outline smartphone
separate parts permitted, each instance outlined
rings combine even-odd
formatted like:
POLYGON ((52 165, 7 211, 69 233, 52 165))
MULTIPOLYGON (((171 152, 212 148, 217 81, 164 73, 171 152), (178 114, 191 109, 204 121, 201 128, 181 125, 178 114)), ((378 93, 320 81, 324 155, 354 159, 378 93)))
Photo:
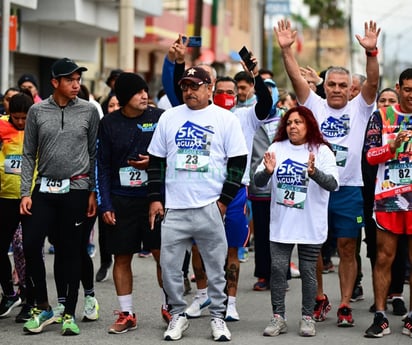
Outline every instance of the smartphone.
MULTIPOLYGON (((202 39, 201 36, 190 36, 189 38, 188 47, 201 47, 202 43, 202 39)), ((185 44, 188 37, 184 36, 182 38, 183 43, 185 44)))
POLYGON ((251 54, 245 46, 243 46, 241 50, 240 49, 239 54, 244 63, 245 63, 248 70, 251 71, 256 67, 256 63, 255 63, 250 60, 251 58, 251 54))

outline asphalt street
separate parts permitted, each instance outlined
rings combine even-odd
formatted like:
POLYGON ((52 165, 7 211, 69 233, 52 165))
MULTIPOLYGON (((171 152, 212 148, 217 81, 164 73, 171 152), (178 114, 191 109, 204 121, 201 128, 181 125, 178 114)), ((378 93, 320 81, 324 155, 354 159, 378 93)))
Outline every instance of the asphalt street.
MULTIPOLYGON (((309 339, 298 336, 298 324, 300 317, 301 287, 300 279, 292 279, 289 283, 290 287, 286 299, 288 332, 274 338, 262 336, 263 330, 271 318, 270 291, 258 292, 251 290, 255 280, 253 275, 254 263, 253 251, 250 254, 249 261, 241 264, 240 280, 237 301, 237 305, 241 320, 227 324, 232 334, 232 344, 241 345, 270 344, 312 344, 337 345, 382 343, 389 344, 411 344, 412 339, 401 334, 402 326, 401 317, 392 315, 392 306, 388 305, 388 316, 392 333, 382 339, 368 339, 363 336, 365 329, 371 324, 373 316, 368 310, 373 301, 369 261, 365 257, 365 248, 362 244, 363 270, 364 277, 363 284, 365 299, 352 304, 355 326, 351 328, 337 328, 336 323, 336 313, 339 302, 339 294, 338 273, 323 274, 325 290, 332 304, 332 308, 326 321, 317 324, 317 335, 309 339)), ((77 336, 63 337, 60 333, 61 325, 50 325, 39 335, 25 335, 21 324, 16 324, 13 319, 20 309, 12 310, 10 317, 0 320, 0 344, 14 345, 35 344, 101 344, 105 345, 144 344, 164 344, 163 335, 166 326, 160 315, 161 298, 155 275, 155 262, 153 258, 140 258, 135 256, 133 264, 134 278, 134 301, 138 319, 138 329, 119 335, 108 334, 107 329, 116 320, 113 311, 119 309, 112 278, 95 284, 96 296, 100 304, 100 320, 90 323, 78 322, 82 333, 77 336)), ((208 312, 204 311, 202 318, 190 320, 190 327, 178 343, 182 345, 193 345, 212 344, 208 312)), ((53 255, 45 254, 50 302, 56 304, 55 290, 52 272, 53 255)), ((83 295, 81 289, 77 312, 80 319, 83 306, 83 295)), ((187 301, 191 303, 196 285, 192 282, 192 293, 187 296, 187 301)), ((99 266, 99 253, 93 259, 96 271, 99 266)), ((409 287, 405 285, 406 301, 409 302, 409 287)), ((334 256, 333 260, 336 266, 340 260, 334 256)), ((297 263, 295 252, 292 259, 297 263)))

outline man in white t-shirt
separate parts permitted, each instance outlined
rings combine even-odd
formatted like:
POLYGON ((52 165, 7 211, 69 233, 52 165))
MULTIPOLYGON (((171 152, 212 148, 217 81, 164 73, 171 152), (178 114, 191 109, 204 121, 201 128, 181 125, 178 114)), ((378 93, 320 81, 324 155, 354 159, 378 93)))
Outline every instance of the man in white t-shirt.
MULTIPOLYGON (((354 325, 350 300, 357 274, 356 251, 356 240, 363 225, 363 201, 361 189, 363 185, 361 170, 361 150, 367 122, 373 110, 379 81, 379 66, 377 58, 378 52, 376 45, 380 30, 373 21, 365 24, 365 36, 356 35, 360 45, 365 49, 366 57, 366 80, 363 84, 360 94, 349 101, 352 79, 349 71, 342 67, 331 67, 326 71, 324 86, 326 99, 322 99, 311 90, 307 82, 302 76, 291 47, 296 38, 296 31, 292 31, 290 22, 281 20, 275 31, 287 73, 291 81, 299 103, 311 109, 317 120, 322 133, 331 144, 336 156, 336 162, 339 168, 339 190, 331 193, 329 203, 329 231, 331 236, 337 239, 337 246, 340 258, 339 271, 341 298, 340 305, 337 312, 338 317, 337 326, 342 327, 350 327, 354 325)), ((318 294, 314 314, 315 321, 323 321, 331 307, 326 295, 323 293, 322 282, 318 280, 318 294)))
POLYGON ((194 240, 197 245, 205 266, 208 277, 208 291, 211 302, 209 309, 211 316, 212 335, 215 341, 230 341, 231 335, 224 320, 226 296, 224 291, 226 282, 224 269, 227 252, 227 245, 223 220, 227 206, 236 195, 241 185, 241 180, 245 170, 248 152, 239 120, 229 111, 213 104, 209 100, 212 94, 212 86, 209 73, 199 67, 191 67, 185 71, 179 83, 185 104, 166 110, 161 117, 148 150, 150 157, 148 172, 148 196, 150 201, 149 218, 152 229, 155 222, 162 218, 161 259, 163 286, 168 297, 172 318, 164 335, 164 340, 179 340, 189 325, 185 312, 186 302, 183 297, 183 282, 182 267, 186 250, 190 250, 194 240), (163 183, 165 184, 165 209, 163 209, 161 191, 163 183))

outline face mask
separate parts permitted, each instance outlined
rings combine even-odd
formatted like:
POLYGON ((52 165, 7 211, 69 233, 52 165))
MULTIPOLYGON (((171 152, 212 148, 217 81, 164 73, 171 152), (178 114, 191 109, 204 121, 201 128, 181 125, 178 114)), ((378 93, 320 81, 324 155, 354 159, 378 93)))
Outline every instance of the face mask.
POLYGON ((221 93, 223 94, 215 94, 213 100, 216 105, 226 109, 229 110, 235 106, 235 100, 236 96, 227 94, 225 93, 221 93))

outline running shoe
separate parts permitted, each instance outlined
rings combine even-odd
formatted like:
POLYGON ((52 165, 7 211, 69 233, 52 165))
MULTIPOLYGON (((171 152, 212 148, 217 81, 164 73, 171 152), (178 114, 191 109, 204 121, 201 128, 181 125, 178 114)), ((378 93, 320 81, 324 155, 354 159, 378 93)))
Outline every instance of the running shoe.
POLYGON ((75 324, 75 320, 73 316, 68 314, 65 314, 63 317, 62 328, 62 335, 66 336, 73 335, 78 335, 80 334, 80 330, 76 323, 75 324))
POLYGON ((315 321, 320 322, 324 321, 326 318, 327 313, 331 310, 331 305, 326 294, 324 294, 324 298, 322 299, 316 299, 316 302, 314 310, 313 317, 315 321))
POLYGON ((382 313, 375 313, 373 323, 366 331, 364 336, 370 338, 380 338, 391 333, 388 320, 382 313))
POLYGON ((93 243, 89 243, 87 246, 87 251, 89 256, 92 258, 95 256, 96 252, 96 248, 94 244, 93 243))
POLYGON ((290 262, 290 269, 291 277, 294 278, 299 278, 300 276, 300 272, 297 266, 292 262, 290 262))
POLYGON ((23 328, 24 332, 31 333, 38 333, 42 332, 45 327, 53 323, 54 321, 53 315, 53 311, 50 307, 50 310, 43 310, 36 308, 32 308, 30 312, 31 316, 31 318, 27 321, 25 323, 23 328))
POLYGON ((239 315, 236 308, 236 303, 228 303, 224 320, 227 321, 239 321, 240 319, 239 315))
POLYGON ((163 320, 167 323, 165 324, 169 324, 172 318, 172 316, 169 311, 169 306, 167 305, 162 305, 161 308, 161 313, 163 320))
POLYGON ((239 261, 243 263, 248 261, 249 259, 249 255, 248 248, 246 247, 239 247, 238 250, 238 257, 239 261))
POLYGON ((351 302, 355 302, 357 301, 364 300, 363 289, 364 288, 360 285, 357 285, 353 290, 352 295, 350 299, 351 302))
POLYGON ((10 313, 12 309, 20 305, 22 301, 21 300, 18 294, 14 294, 13 296, 7 296, 3 294, 2 293, 2 298, 0 304, 0 318, 2 317, 6 317, 10 313))
POLYGON ((32 306, 28 304, 23 304, 19 313, 16 317, 15 320, 16 323, 24 323, 29 320, 30 320, 31 316, 31 314, 30 312, 32 308, 32 306))
POLYGON ((202 311, 206 309, 211 303, 211 302, 210 298, 208 298, 202 302, 199 296, 195 296, 193 301, 191 305, 185 311, 187 318, 197 318, 201 316, 202 311))
POLYGON ((110 271, 109 270, 111 266, 111 262, 109 263, 103 263, 99 269, 96 274, 96 282, 102 282, 108 279, 110 271))
POLYGON ((412 318, 410 318, 409 316, 404 319, 404 325, 402 330, 402 334, 406 335, 412 338, 412 318))
POLYGON ((53 314, 54 314, 53 318, 53 322, 59 324, 63 322, 63 314, 64 316, 65 307, 62 303, 58 303, 56 307, 53 308, 53 314))
POLYGON ((98 302, 96 298, 91 296, 86 296, 85 299, 84 306, 83 321, 87 322, 88 321, 96 321, 99 317, 98 310, 99 312, 99 306, 98 302))
POLYGON ((270 285, 268 281, 266 279, 262 278, 258 278, 258 281, 254 284, 253 289, 255 291, 265 291, 270 289, 270 285))
POLYGON ((231 339, 231 334, 228 328, 227 327, 226 323, 223 319, 219 318, 212 318, 211 321, 211 326, 213 339, 216 341, 230 341, 231 339))
POLYGON ((392 302, 393 312, 394 315, 402 316, 406 314, 408 312, 405 305, 403 298, 393 298, 392 302))
POLYGON ((316 335, 315 320, 310 316, 303 316, 299 324, 299 335, 305 337, 309 337, 314 336, 316 335))
POLYGON ((120 334, 125 333, 130 330, 133 330, 137 328, 137 318, 135 314, 129 314, 129 312, 125 312, 115 311, 113 314, 118 315, 118 319, 111 325, 108 331, 109 333, 114 334, 120 334))
POLYGON ((325 274, 331 273, 335 272, 335 268, 332 262, 330 261, 326 263, 324 263, 322 273, 325 274))
POLYGON ((352 316, 352 309, 349 307, 345 305, 343 305, 338 309, 337 314, 338 317, 337 324, 338 327, 353 327, 354 325, 354 320, 352 316))
POLYGON ((183 332, 187 330, 189 326, 189 322, 184 312, 183 314, 177 314, 173 315, 171 320, 166 331, 164 333, 164 340, 178 340, 182 338, 183 334, 183 332))
POLYGON ((272 336, 270 337, 277 336, 283 333, 287 333, 288 330, 286 322, 284 318, 278 314, 274 314, 271 318, 270 322, 266 327, 264 330, 263 335, 266 336, 272 336))

